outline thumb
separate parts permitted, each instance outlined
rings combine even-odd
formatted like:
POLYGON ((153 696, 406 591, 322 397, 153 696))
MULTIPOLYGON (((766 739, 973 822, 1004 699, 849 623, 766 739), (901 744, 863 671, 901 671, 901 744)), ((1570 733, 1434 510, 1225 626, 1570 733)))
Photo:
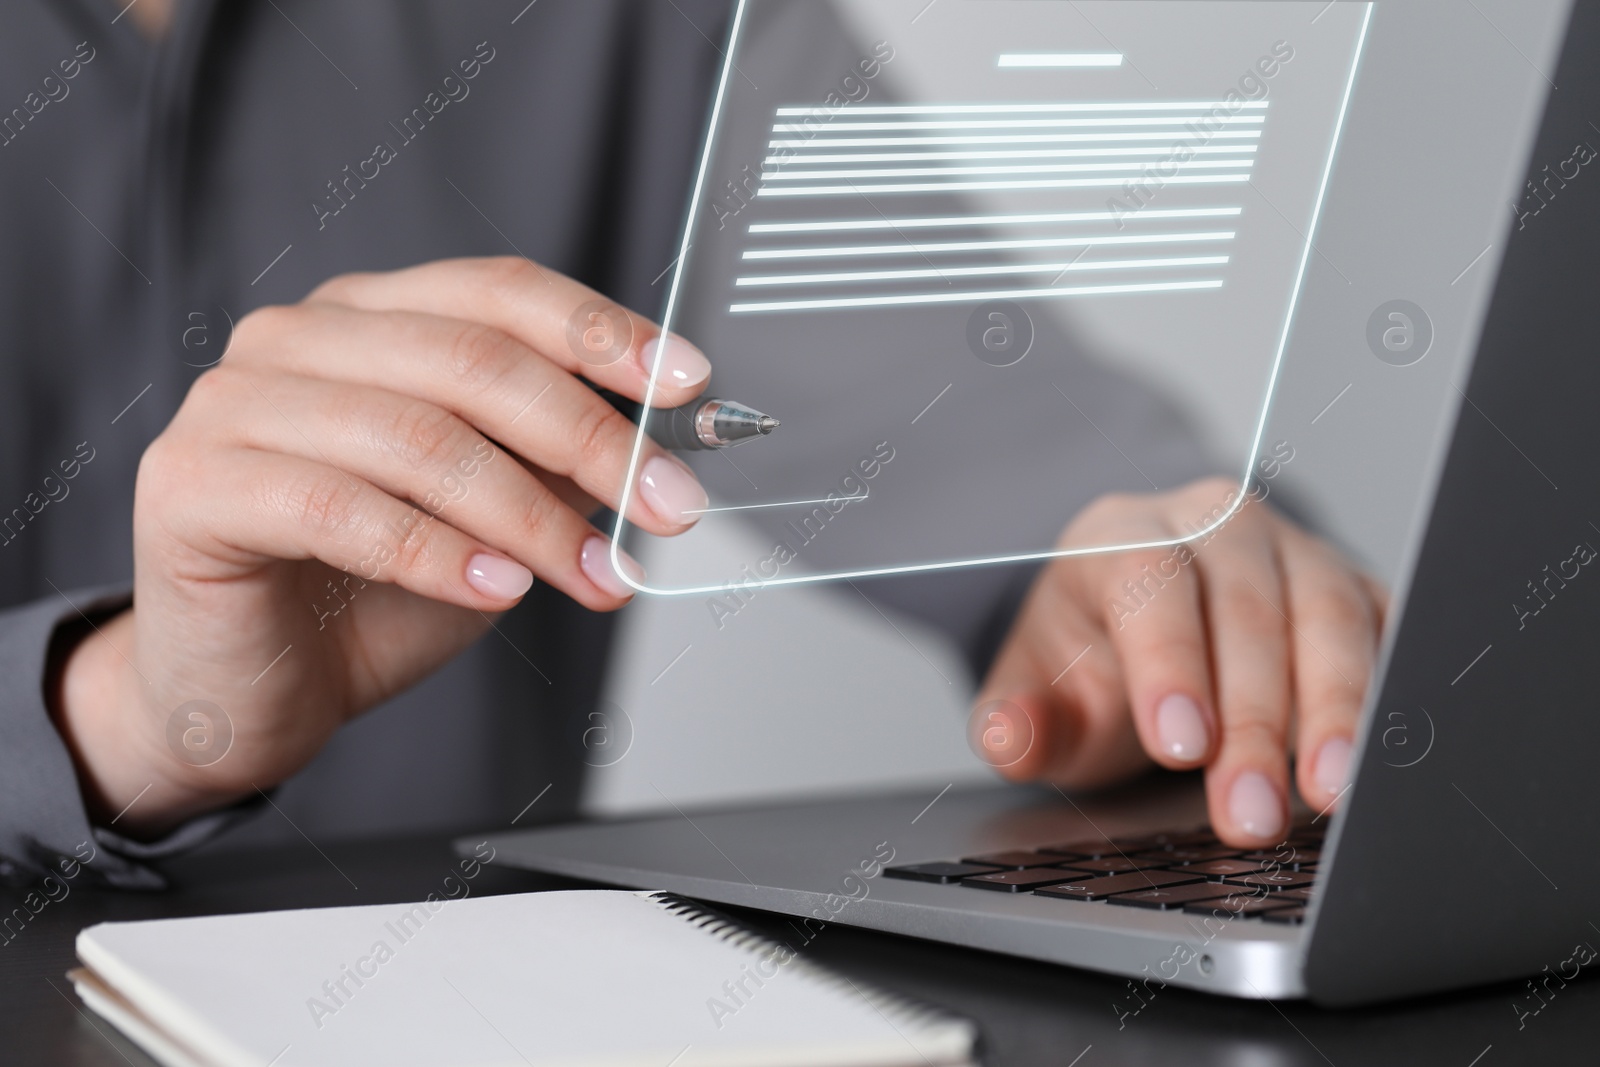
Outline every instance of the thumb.
POLYGON ((971 713, 968 732, 969 744, 975 753, 1004 777, 1013 781, 1027 781, 1045 777, 1054 760, 1053 753, 1059 748, 1072 748, 1071 738, 1076 734, 1076 717, 1055 707, 1048 693, 1035 690, 1021 691, 1010 690, 1003 695, 980 695, 971 713))
POLYGON ((978 756, 1011 781, 1028 781, 1046 776, 1056 762, 1055 753, 1074 749, 1082 734, 1082 718, 1041 675, 1021 626, 1005 642, 974 703, 968 726, 968 744, 978 756))
POLYGON ((1124 683, 1111 649, 1092 649, 1067 673, 1056 667, 1052 678, 1014 638, 1002 653, 980 691, 970 717, 968 736, 973 751, 1011 781, 1047 780, 1070 788, 1095 788, 1129 777, 1148 765, 1128 711, 1124 683))

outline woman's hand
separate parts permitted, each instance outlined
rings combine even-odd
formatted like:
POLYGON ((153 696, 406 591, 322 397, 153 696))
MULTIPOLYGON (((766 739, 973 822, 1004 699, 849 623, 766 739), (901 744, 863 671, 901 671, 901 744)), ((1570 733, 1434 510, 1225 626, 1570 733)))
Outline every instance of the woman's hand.
MULTIPOLYGON (((134 510, 135 605, 72 650, 62 675, 57 721, 75 755, 92 812, 106 818, 129 806, 118 829, 148 834, 286 779, 312 758, 341 724, 430 673, 475 640, 539 578, 593 611, 615 610, 633 594, 611 565, 609 540, 585 518, 599 503, 619 507, 637 430, 581 379, 642 400, 657 356, 660 329, 573 281, 518 258, 438 262, 399 272, 336 277, 297 306, 264 308, 239 321, 224 360, 196 382, 177 415, 141 459, 134 510), (196 699, 217 706, 232 726, 231 748, 213 763, 169 742, 169 718, 196 699)), ((627 518, 654 535, 674 535, 693 525, 707 497, 686 466, 647 443, 627 518)), ((699 395, 712 370, 704 355, 674 336, 666 343, 654 402, 673 407, 699 395)))
MULTIPOLYGON (((1289 825, 1289 750, 1295 753, 1299 794, 1317 811, 1332 807, 1347 784, 1357 721, 1374 662, 1386 601, 1384 590, 1324 544, 1249 497, 1214 533, 1179 547, 1070 557, 1053 562, 1043 571, 982 689, 972 726, 975 744, 1010 779, 1047 779, 1064 787, 1091 788, 1128 776, 1153 761, 1173 770, 1204 767, 1212 826, 1222 839, 1237 846, 1260 847, 1280 842, 1289 825)), ((1082 512, 1064 534, 1062 545, 1161 542, 1211 526, 1239 502, 1238 484, 1209 479, 1170 493, 1104 497, 1082 512)))

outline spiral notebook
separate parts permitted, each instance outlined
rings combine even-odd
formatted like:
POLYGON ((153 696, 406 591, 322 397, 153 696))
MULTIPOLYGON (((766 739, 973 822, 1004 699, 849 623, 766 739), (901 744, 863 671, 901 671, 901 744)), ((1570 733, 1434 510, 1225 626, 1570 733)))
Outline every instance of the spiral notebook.
POLYGON ((70 974, 83 1001, 166 1067, 316 1067, 373 1062, 392 1067, 542 1067, 559 1064, 604 1067, 901 1067, 969 1063, 976 1035, 971 1023, 816 966, 790 943, 760 936, 721 914, 670 894, 614 891, 571 891, 211 917, 96 924, 76 939, 81 967, 70 974))

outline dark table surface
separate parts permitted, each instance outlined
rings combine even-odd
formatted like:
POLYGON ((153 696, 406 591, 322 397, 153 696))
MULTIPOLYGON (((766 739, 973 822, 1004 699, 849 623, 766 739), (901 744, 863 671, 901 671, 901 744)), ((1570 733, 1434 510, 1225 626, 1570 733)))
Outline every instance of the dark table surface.
MULTIPOLYGON (((1174 1064, 1190 1067, 1271 1067, 1438 1064, 1459 1067, 1600 1063, 1600 981, 1583 977, 1534 1000, 1524 984, 1516 983, 1374 1009, 1333 1012, 1302 1003, 1239 1002, 1173 989, 1144 993, 1141 1011, 1124 980, 833 925, 819 934, 805 950, 811 958, 851 975, 943 1006, 978 1021, 983 1034, 983 1064, 1049 1067, 1174 1064), (1545 1005, 1537 1014, 1518 1015, 1536 1003, 1545 1005)), ((156 895, 78 889, 39 910, 0 947, 0 1065, 148 1066, 152 1062, 101 1019, 84 1009, 63 974, 74 964, 73 940, 79 928, 102 921, 304 907, 415 901, 437 891, 457 864, 446 836, 248 850, 210 850, 165 865, 177 888, 156 895)), ((473 882, 473 894, 571 888, 579 883, 490 867, 473 882)), ((1395 891, 1395 907, 1426 907, 1432 886, 1422 883, 1395 891)), ((0 890, 5 915, 19 905, 20 894, 0 890)), ((758 913, 740 912, 739 917, 759 926, 772 920, 758 913)))

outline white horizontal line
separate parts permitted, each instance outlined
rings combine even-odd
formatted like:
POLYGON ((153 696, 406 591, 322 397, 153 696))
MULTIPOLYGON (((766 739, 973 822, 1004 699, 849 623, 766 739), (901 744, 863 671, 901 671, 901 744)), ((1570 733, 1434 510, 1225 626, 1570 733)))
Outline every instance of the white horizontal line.
POLYGON ((1095 67, 1121 67, 1124 56, 1119 53, 1013 53, 998 55, 999 68, 1072 68, 1095 67))
MULTIPOLYGON (((944 161, 990 159, 1058 159, 1124 157, 1156 157, 1172 154, 1175 145, 1138 147, 1059 149, 1004 149, 977 151, 816 154, 803 152, 769 156, 762 161, 769 166, 806 165, 821 163, 944 161)), ((1259 153, 1259 144, 1229 144, 1225 145, 1195 147, 1190 149, 1194 155, 1251 154, 1259 153)))
POLYGON ((790 311, 971 302, 998 299, 1026 299, 1048 297, 1084 296, 1196 290, 1222 288, 1222 280, 1201 281, 1130 285, 984 291, 958 293, 914 294, 894 296, 770 302, 730 305, 730 312, 735 314, 769 311, 790 311))
POLYGON ((736 506, 714 507, 685 511, 684 514, 707 514, 766 509, 814 504, 826 504, 834 501, 853 502, 867 499, 867 493, 848 496, 837 496, 829 498, 785 501, 736 506))
POLYGON ((1181 101, 1175 102, 1059 103, 915 105, 820 107, 781 107, 775 110, 775 116, 830 116, 846 113, 854 115, 1055 113, 1146 111, 1202 111, 1223 108, 1231 110, 1267 110, 1269 101, 1246 101, 1236 106, 1224 101, 1181 101))
POLYGON ((878 281, 1040 274, 1058 275, 1063 273, 1189 266, 1220 266, 1230 263, 1230 256, 1213 256, 1055 263, 881 271, 847 272, 801 275, 768 275, 737 278, 737 287, 756 287, 878 281))
POLYGON ((1179 218, 1234 217, 1243 214, 1240 207, 1146 210, 1137 212, 1084 212, 888 219, 848 220, 819 222, 765 223, 751 224, 747 231, 751 233, 782 233, 893 230, 1002 225, 1032 225, 1056 223, 1114 221, 1122 217, 1144 221, 1179 218))
MULTIPOLYGON (((944 167, 882 168, 827 170, 788 170, 764 174, 763 181, 800 181, 824 179, 927 177, 976 175, 1090 173, 1137 173, 1153 166, 1149 161, 1132 161, 1066 164, 1062 163, 944 167)), ((1196 160, 1180 163, 1175 161, 1170 165, 1178 170, 1222 170, 1254 167, 1254 159, 1196 160)))
MULTIPOLYGON (((851 195, 914 192, 1020 190, 1027 189, 1084 188, 1117 188, 1127 183, 1127 177, 1104 178, 961 182, 933 182, 834 186, 762 187, 756 192, 758 197, 776 196, 851 195)), ((1235 184, 1248 182, 1250 175, 1178 175, 1161 180, 1166 184, 1235 184)))
MULTIPOLYGON (((1117 128, 1179 125, 1189 120, 1179 117, 1134 117, 1067 119, 992 119, 830 123, 828 131, 893 131, 898 130, 1076 128, 1107 127, 1117 128)), ((1265 116, 1255 115, 1218 117, 1209 121, 1226 125, 1259 125, 1265 123, 1265 116)), ((809 125, 792 123, 775 123, 773 133, 793 133, 816 132, 809 125)))
MULTIPOLYGON (((1197 132, 1185 128, 1133 133, 1035 134, 948 136, 928 136, 904 138, 846 138, 818 137, 794 139, 776 139, 769 141, 768 148, 933 146, 991 144, 1034 144, 1153 141, 1177 144, 1187 137, 1202 136, 1197 132)), ((1204 137, 1208 141, 1261 139, 1262 130, 1216 131, 1204 137)))
POLYGON ((917 244, 907 243, 884 245, 749 250, 743 253, 743 260, 779 260, 910 254, 923 255, 933 253, 1076 247, 1109 247, 1165 243, 1227 242, 1237 237, 1235 231, 1169 234, 1101 236, 917 244))

